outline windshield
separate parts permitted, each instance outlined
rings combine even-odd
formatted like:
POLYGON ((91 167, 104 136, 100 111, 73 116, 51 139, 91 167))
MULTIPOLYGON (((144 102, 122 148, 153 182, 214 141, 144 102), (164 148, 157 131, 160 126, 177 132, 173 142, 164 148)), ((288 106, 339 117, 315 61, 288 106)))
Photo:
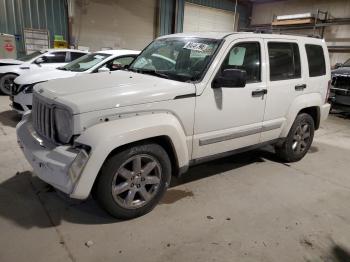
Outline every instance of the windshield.
POLYGON ((21 61, 26 62, 34 58, 35 58, 40 55, 45 53, 47 51, 36 51, 32 53, 19 58, 17 59, 21 61))
POLYGON ((191 38, 168 38, 154 41, 138 56, 130 66, 129 70, 141 73, 146 73, 161 77, 184 82, 189 81, 195 81, 200 79, 211 60, 221 41, 213 39, 191 38))
POLYGON ((350 67, 350 59, 349 59, 345 62, 344 63, 342 66, 346 67, 350 67))
POLYGON ((57 69, 77 72, 82 72, 87 70, 91 68, 107 58, 107 57, 111 56, 110 54, 100 53, 96 53, 92 54, 88 54, 81 57, 73 61, 62 67, 60 67, 57 69))

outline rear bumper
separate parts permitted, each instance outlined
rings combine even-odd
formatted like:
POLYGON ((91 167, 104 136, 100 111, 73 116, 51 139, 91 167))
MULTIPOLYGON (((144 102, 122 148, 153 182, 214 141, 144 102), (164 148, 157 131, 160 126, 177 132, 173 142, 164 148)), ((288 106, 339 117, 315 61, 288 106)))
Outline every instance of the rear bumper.
POLYGON ((327 119, 330 111, 331 105, 328 103, 325 104, 320 107, 320 123, 321 123, 327 119))
POLYGON ((349 105, 345 105, 334 103, 332 103, 331 106, 331 108, 337 110, 346 112, 350 112, 350 107, 349 105))

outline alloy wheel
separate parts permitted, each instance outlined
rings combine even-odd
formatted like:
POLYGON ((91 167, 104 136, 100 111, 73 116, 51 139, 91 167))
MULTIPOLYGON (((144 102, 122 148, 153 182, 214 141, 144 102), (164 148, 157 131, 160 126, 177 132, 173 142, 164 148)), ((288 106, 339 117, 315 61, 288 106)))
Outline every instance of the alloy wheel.
POLYGON ((11 90, 14 83, 14 78, 15 80, 16 76, 5 76, 5 78, 3 82, 2 90, 1 91, 7 95, 10 95, 11 94, 11 90))
POLYGON ((122 164, 114 176, 112 182, 112 195, 114 200, 120 205, 128 209, 134 209, 145 205, 156 195, 161 179, 161 172, 162 172, 160 163, 152 156, 147 154, 140 154, 130 158, 122 164))
POLYGON ((311 131, 310 127, 308 123, 303 122, 297 127, 293 137, 292 147, 293 151, 299 154, 303 153, 306 149, 307 150, 310 140, 311 136, 311 131))

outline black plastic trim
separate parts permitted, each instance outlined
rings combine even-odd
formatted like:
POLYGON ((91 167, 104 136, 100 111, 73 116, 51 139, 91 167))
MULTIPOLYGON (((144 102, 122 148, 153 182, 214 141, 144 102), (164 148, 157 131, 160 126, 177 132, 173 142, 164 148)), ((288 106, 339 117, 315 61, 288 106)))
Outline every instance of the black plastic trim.
POLYGON ((217 159, 244 152, 260 148, 268 145, 275 144, 282 142, 283 142, 284 138, 280 138, 276 139, 261 143, 250 146, 245 147, 226 152, 220 153, 213 155, 203 157, 191 160, 190 162, 190 166, 196 165, 207 162, 217 159))
POLYGON ((174 101, 176 99, 182 99, 187 98, 196 97, 196 93, 193 93, 189 94, 181 95, 174 97, 174 101))

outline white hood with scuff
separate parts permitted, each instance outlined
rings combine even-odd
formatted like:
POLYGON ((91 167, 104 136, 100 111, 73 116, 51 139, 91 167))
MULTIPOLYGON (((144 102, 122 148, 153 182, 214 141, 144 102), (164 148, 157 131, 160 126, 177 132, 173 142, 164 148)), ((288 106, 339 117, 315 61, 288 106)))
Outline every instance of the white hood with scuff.
POLYGON ((71 108, 72 112, 76 114, 87 112, 148 103, 168 100, 172 100, 177 96, 186 95, 195 93, 195 85, 191 83, 180 82, 149 75, 136 73, 128 71, 117 71, 105 73, 80 75, 72 78, 58 79, 39 84, 35 86, 35 92, 41 93, 40 95, 55 101, 60 104, 64 104, 71 108))

